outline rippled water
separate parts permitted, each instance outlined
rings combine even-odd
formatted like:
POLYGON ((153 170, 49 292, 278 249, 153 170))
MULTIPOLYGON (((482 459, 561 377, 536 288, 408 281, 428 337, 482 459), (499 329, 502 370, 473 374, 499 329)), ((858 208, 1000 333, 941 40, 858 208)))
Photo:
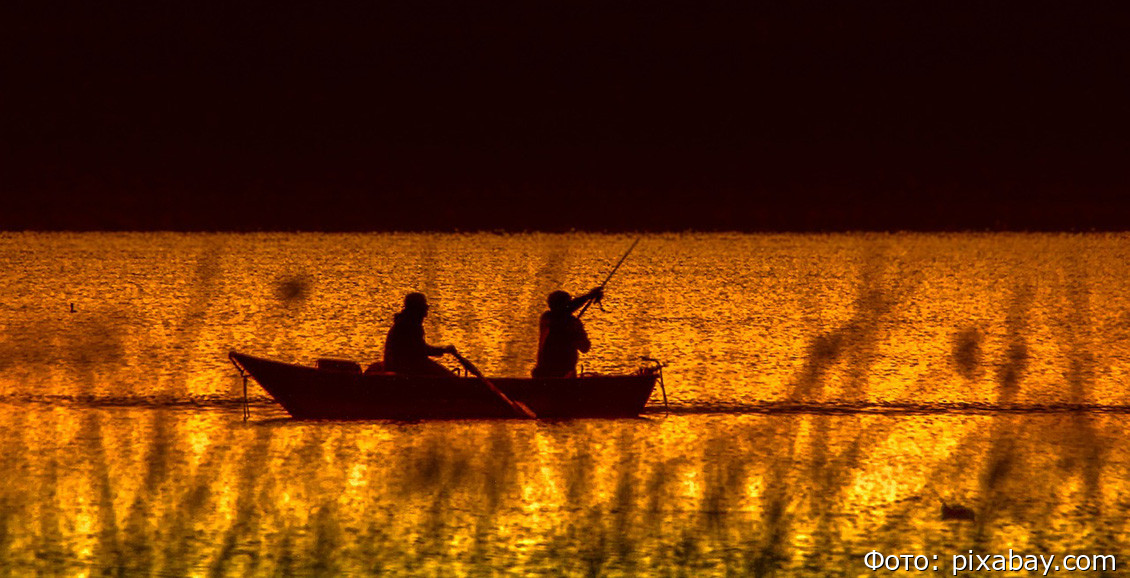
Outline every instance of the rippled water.
POLYGON ((664 359, 671 414, 664 413, 658 391, 642 420, 297 423, 252 385, 251 421, 241 420, 242 385, 225 356, 230 348, 302 364, 324 356, 374 361, 404 292, 422 290, 434 305, 426 326, 430 342, 455 344, 489 375, 526 375, 533 364, 538 316, 551 289, 584 290, 600 282, 633 238, 595 235, 358 235, 0 234, 0 472, 0 573, 223 575, 384 573, 440 576, 470 574, 657 575, 862 574, 867 552, 949 556, 962 553, 1121 554, 1128 539, 1127 449, 1123 434, 1130 408, 1130 300, 1125 291, 1130 237, 1122 235, 647 235, 609 286, 604 309, 584 316, 595 347, 582 361, 588 371, 633 369, 640 354, 664 359), (974 510, 975 521, 942 519, 942 501, 974 510))

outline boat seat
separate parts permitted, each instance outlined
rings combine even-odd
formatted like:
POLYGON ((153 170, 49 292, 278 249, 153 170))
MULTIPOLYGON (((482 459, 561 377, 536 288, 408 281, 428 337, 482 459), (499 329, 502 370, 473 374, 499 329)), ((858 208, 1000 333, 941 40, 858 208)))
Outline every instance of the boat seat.
POLYGON ((371 364, 365 369, 364 374, 367 375, 393 375, 393 373, 389 372, 384 369, 384 365, 382 361, 378 361, 371 364))

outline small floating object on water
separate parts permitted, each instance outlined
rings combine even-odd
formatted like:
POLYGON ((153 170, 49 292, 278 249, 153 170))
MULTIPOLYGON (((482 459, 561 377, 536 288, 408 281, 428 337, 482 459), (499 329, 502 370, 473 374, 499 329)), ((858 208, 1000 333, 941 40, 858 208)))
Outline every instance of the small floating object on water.
POLYGON ((975 521, 975 512, 970 508, 957 504, 950 504, 931 488, 931 490, 942 504, 941 509, 941 520, 960 520, 975 521))
POLYGON ((70 313, 75 313, 76 311, 73 302, 69 304, 70 306, 70 313))
POLYGON ((975 511, 964 506, 955 504, 951 505, 943 502, 941 509, 941 520, 962 520, 975 521, 975 511))

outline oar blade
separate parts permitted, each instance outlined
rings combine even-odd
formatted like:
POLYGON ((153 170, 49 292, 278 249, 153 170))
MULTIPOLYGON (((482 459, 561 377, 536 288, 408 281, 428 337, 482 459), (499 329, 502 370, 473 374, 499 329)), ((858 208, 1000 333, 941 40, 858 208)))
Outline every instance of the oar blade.
POLYGON ((532 419, 537 419, 537 415, 523 402, 514 400, 513 402, 516 409, 526 417, 532 419))

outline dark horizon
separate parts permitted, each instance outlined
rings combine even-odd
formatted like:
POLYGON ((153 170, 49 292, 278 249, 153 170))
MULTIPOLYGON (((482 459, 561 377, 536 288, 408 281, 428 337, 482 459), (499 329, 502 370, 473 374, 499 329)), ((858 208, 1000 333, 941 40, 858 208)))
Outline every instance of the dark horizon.
POLYGON ((1130 29, 1115 3, 1028 3, 1016 8, 959 2, 934 7, 872 1, 847 8, 795 2, 736 6, 535 3, 444 4, 390 3, 332 9, 285 3, 216 7, 19 5, 3 31, 9 89, 2 119, 0 230, 722 230, 761 231, 930 230, 1125 230, 1130 228, 1130 129, 1125 116, 1130 29))

